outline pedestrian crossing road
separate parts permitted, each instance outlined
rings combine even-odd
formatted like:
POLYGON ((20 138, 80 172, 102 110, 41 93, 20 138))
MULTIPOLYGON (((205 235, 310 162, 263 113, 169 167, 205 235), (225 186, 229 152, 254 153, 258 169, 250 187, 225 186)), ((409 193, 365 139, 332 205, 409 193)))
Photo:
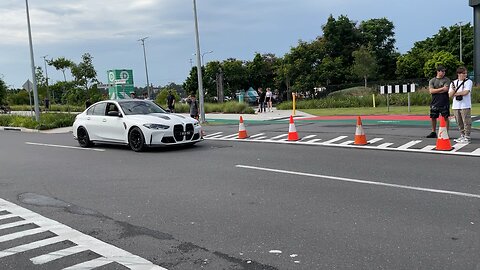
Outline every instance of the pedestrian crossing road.
POLYGON ((287 141, 288 134, 274 135, 270 135, 263 133, 252 134, 246 139, 238 139, 238 133, 232 134, 227 134, 223 132, 217 132, 203 136, 207 140, 236 141, 250 142, 277 143, 303 145, 337 147, 382 150, 426 153, 450 155, 473 156, 480 157, 480 150, 479 145, 473 144, 464 144, 452 143, 453 150, 449 151, 441 151, 435 150, 435 140, 428 139, 422 140, 410 140, 399 138, 392 139, 377 137, 368 140, 368 144, 362 146, 358 145, 354 145, 354 136, 348 136, 326 137, 321 138, 316 134, 305 135, 298 141, 287 141))
POLYGON ((15 261, 16 266, 7 269, 49 269, 82 270, 99 268, 106 269, 133 269, 137 270, 156 269, 165 269, 142 258, 92 237, 84 234, 58 222, 44 217, 29 210, 4 200, 0 198, 0 265, 8 265, 1 261, 11 257, 27 258, 28 262, 15 261), (57 266, 61 262, 61 267, 57 266))

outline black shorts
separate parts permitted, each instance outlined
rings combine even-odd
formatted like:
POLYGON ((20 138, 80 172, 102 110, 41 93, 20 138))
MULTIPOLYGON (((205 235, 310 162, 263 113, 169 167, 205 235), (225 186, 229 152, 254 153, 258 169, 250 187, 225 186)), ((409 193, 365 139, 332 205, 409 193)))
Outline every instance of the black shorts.
POLYGON ((430 118, 435 119, 437 119, 438 118, 440 114, 444 117, 448 117, 450 116, 449 105, 445 106, 435 106, 431 105, 430 108, 430 118))

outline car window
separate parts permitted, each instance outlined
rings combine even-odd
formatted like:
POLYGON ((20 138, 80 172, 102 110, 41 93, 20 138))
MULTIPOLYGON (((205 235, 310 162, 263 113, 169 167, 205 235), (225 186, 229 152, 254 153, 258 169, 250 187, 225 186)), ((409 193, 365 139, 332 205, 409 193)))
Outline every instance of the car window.
POLYGON ((104 116, 106 111, 106 103, 99 103, 94 106, 94 110, 93 115, 100 115, 104 116))
POLYGON ((117 104, 111 103, 107 103, 106 109, 106 113, 108 116, 108 112, 113 111, 119 112, 119 110, 117 106, 115 105, 117 104))
POLYGON ((95 106, 93 106, 89 108, 86 113, 88 115, 93 115, 95 106))
POLYGON ((146 100, 131 100, 133 101, 129 101, 121 102, 120 105, 122 109, 126 115, 144 114, 159 113, 166 113, 166 111, 164 110, 154 102, 146 100))

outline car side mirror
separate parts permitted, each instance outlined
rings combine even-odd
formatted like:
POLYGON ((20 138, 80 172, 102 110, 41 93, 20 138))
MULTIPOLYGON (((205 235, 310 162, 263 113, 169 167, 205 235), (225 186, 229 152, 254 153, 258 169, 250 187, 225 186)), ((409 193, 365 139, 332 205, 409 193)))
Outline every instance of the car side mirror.
POLYGON ((121 113, 117 111, 110 111, 106 114, 109 116, 122 117, 121 113))

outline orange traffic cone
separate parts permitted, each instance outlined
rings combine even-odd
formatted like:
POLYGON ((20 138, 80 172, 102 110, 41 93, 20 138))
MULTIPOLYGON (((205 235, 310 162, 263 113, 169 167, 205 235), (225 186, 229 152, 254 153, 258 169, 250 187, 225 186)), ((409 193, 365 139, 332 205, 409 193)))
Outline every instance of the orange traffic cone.
POLYGON ((247 131, 246 131, 244 123, 243 118, 244 117, 240 116, 239 128, 238 139, 244 139, 248 138, 247 131))
POLYGON ((354 145, 364 145, 368 144, 367 141, 362 125, 361 119, 358 115, 357 122, 356 130, 355 134, 354 145))
POLYGON ((298 141, 299 139, 299 137, 294 124, 293 117, 294 116, 290 116, 289 126, 288 141, 298 141))
POLYGON ((448 151, 452 150, 453 148, 451 145, 446 126, 446 122, 444 118, 445 117, 440 117, 440 125, 438 133, 437 141, 436 142, 436 146, 435 150, 448 151))

